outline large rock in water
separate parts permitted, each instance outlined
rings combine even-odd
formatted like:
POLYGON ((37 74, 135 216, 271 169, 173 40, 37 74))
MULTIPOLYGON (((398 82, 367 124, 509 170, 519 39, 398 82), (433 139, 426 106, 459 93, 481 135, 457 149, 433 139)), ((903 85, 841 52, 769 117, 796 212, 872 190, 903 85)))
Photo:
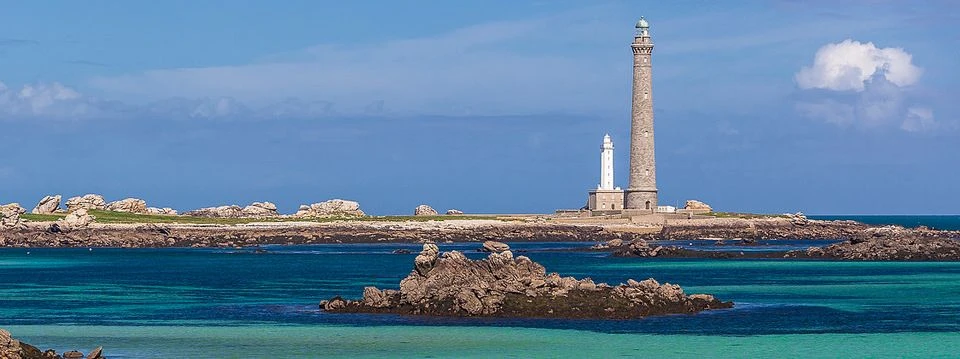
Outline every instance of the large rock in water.
POLYGON ((524 256, 513 257, 512 252, 491 253, 486 259, 470 260, 460 252, 452 251, 441 254, 435 244, 427 243, 415 259, 414 270, 400 282, 399 290, 368 287, 364 289, 363 299, 358 301, 346 300, 339 296, 319 303, 322 310, 339 313, 382 313, 457 316, 536 317, 625 319, 665 314, 692 313, 710 309, 729 308, 734 304, 730 302, 721 302, 710 295, 702 294, 686 295, 680 287, 669 283, 661 284, 652 278, 642 281, 628 280, 626 284, 612 286, 605 283, 596 283, 589 278, 579 280, 572 277, 562 277, 556 273, 546 274, 544 267, 524 256))
POLYGON ((37 214, 51 214, 56 212, 59 208, 62 199, 62 195, 56 195, 52 196, 46 196, 42 199, 39 202, 33 209, 30 213, 37 214))
POLYGON ((334 199, 326 201, 307 205, 301 205, 294 216, 302 218, 321 217, 352 216, 365 216, 365 213, 361 210, 359 202, 339 199, 334 199))
POLYGON ((415 216, 434 216, 438 215, 438 212, 434 209, 428 205, 424 204, 421 204, 415 208, 414 213, 415 216))
POLYGON ((147 208, 146 202, 144 200, 135 198, 128 198, 112 202, 106 205, 106 209, 110 211, 123 212, 133 213, 138 214, 144 214, 148 213, 147 208))
POLYGON ((251 205, 244 207, 241 214, 246 217, 274 217, 279 216, 276 205, 270 202, 254 202, 251 205))
POLYGON ((238 218, 242 216, 243 209, 236 205, 226 205, 228 206, 223 206, 202 208, 183 213, 188 216, 207 217, 218 218, 238 218))
POLYGON ((27 211, 17 203, 11 203, 6 205, 0 205, 0 228, 7 229, 16 228, 21 226, 21 220, 20 216, 27 211))
POLYGON ((79 209, 96 210, 104 210, 106 207, 106 202, 102 196, 95 194, 87 194, 85 195, 71 198, 66 201, 67 212, 73 212, 79 209))
POLYGON ((510 250, 509 245, 501 242, 489 240, 482 243, 481 251, 494 253, 498 253, 510 250))
POLYGON ((685 204, 684 210, 696 212, 708 213, 713 211, 711 206, 703 202, 696 200, 687 200, 685 204))

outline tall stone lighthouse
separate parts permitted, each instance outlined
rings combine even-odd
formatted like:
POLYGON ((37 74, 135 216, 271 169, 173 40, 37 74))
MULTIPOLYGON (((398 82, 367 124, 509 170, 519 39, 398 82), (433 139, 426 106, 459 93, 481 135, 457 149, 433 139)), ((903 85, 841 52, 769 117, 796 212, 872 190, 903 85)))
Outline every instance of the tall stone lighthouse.
POLYGON ((649 34, 649 24, 642 16, 636 25, 636 32, 631 46, 633 54, 633 82, 629 180, 628 187, 625 191, 625 208, 629 210, 638 210, 654 212, 657 207, 656 169, 654 147, 654 114, 652 92, 652 71, 651 56, 654 45, 649 34))

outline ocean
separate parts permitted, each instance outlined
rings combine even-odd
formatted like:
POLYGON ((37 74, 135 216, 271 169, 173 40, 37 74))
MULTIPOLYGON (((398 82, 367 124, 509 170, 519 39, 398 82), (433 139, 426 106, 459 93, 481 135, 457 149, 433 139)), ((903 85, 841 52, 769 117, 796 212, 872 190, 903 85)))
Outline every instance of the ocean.
MULTIPOLYGON (((737 304, 734 309, 621 321, 441 318, 323 313, 316 308, 319 301, 337 295, 359 298, 365 285, 393 288, 409 271, 419 246, 407 244, 268 246, 265 253, 230 249, 0 249, 0 325, 28 343, 61 351, 76 349, 86 352, 101 344, 110 358, 344 358, 533 357, 571 358, 594 357, 656 357, 660 358, 763 357, 835 358, 840 357, 960 357, 960 263, 910 262, 861 262, 612 258, 605 253, 556 250, 585 247, 591 243, 511 243, 515 251, 545 265, 548 271, 613 283, 650 277, 683 286, 688 293, 710 293, 737 304), (391 254, 397 248, 409 248, 415 254, 391 254)), ((478 243, 440 244, 441 250, 457 249, 479 258, 478 243)), ((802 248, 812 243, 803 241, 770 241, 778 248, 802 248)))

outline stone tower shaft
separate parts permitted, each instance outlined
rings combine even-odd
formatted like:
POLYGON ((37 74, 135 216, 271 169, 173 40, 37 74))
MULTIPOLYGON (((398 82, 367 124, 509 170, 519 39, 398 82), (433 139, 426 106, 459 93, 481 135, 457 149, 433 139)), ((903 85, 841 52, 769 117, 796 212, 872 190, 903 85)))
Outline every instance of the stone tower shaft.
POLYGON ((652 52, 654 45, 649 34, 649 26, 645 19, 641 18, 636 27, 637 31, 631 46, 633 54, 633 83, 631 123, 630 163, 628 188, 625 192, 625 209, 656 211, 657 206, 656 165, 655 160, 654 137, 654 118, 652 84, 652 52))

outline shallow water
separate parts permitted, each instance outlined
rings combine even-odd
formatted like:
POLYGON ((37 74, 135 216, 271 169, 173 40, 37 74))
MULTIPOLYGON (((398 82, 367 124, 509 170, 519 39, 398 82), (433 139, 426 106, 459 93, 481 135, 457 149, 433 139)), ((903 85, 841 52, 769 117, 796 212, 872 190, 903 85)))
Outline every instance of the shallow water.
MULTIPOLYGON (((960 351, 960 263, 906 262, 857 262, 609 258, 606 253, 554 251, 591 245, 584 243, 516 243, 511 247, 545 265, 549 271, 614 283, 650 277, 682 285, 688 293, 705 292, 738 303, 735 309, 624 321, 420 318, 386 315, 327 314, 317 310, 317 301, 339 294, 359 298, 364 286, 392 287, 410 271, 413 255, 390 254, 397 247, 418 251, 418 246, 401 244, 282 246, 268 247, 266 255, 247 250, 184 249, 0 249, 0 325, 26 341, 44 348, 89 350, 91 346, 103 345, 111 357, 341 357, 532 357, 637 356, 680 357, 956 357, 960 351)), ((459 249, 479 258, 475 244, 440 245, 443 250, 459 249)), ((773 241, 781 248, 803 248, 811 242, 773 241)), ((693 246, 708 246, 708 240, 693 246)))

